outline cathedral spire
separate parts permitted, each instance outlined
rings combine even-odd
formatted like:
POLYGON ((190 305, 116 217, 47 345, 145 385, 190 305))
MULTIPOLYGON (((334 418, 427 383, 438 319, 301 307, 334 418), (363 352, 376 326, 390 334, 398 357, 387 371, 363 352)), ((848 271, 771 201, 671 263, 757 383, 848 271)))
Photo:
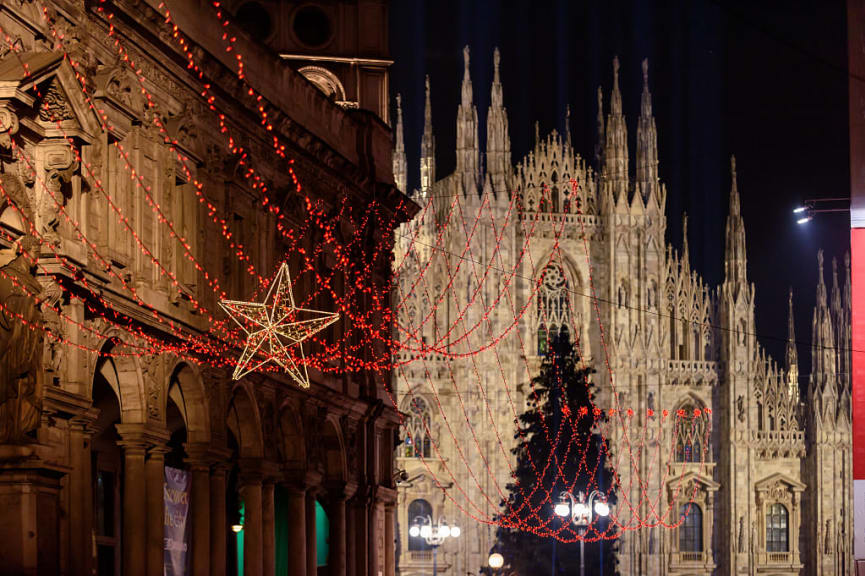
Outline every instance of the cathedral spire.
POLYGON ((826 286, 824 282, 823 257, 823 250, 818 250, 818 279, 816 301, 812 323, 812 363, 811 376, 809 384, 810 399, 816 420, 825 424, 835 421, 836 401, 836 369, 835 346, 831 315, 827 302, 826 286))
POLYGON ((401 103, 401 95, 397 93, 396 98, 397 112, 396 124, 394 129, 395 137, 395 142, 393 156, 393 169, 395 185, 402 193, 407 193, 407 171, 404 138, 403 117, 401 103))
POLYGON ((793 292, 792 287, 789 289, 788 306, 788 334, 785 357, 785 366, 787 374, 787 387, 788 395, 798 399, 799 395, 798 370, 798 359, 795 335, 793 300, 793 292))
POLYGON ((637 159, 636 176, 637 182, 641 183, 647 194, 649 187, 656 185, 658 178, 658 161, 656 124, 652 111, 652 100, 648 80, 648 60, 644 59, 642 63, 643 81, 643 89, 641 99, 641 109, 637 132, 637 159))
POLYGON ((747 286, 747 261, 744 223, 741 214, 740 199, 738 189, 735 156, 731 156, 731 186, 729 206, 729 212, 726 225, 725 254, 725 283, 738 283, 740 287, 747 286))
POLYGON ((605 162, 604 171, 608 179, 620 185, 617 193, 627 192, 625 188, 628 177, 628 165, 627 127, 622 111, 622 100, 619 85, 619 59, 615 57, 613 63, 613 88, 611 96, 610 112, 608 116, 605 137, 604 158, 605 162))
POLYGON ((461 175, 464 193, 477 193, 479 181, 479 153, 477 109, 473 103, 473 94, 469 68, 470 60, 469 46, 463 48, 464 72, 461 89, 461 102, 458 109, 457 125, 456 162, 456 172, 461 175))
POLYGON ((486 174, 490 176, 493 189, 497 195, 503 193, 508 197, 506 190, 511 163, 511 151, 508 130, 508 120, 505 108, 503 104, 503 93, 500 78, 500 50, 496 47, 493 54, 494 71, 489 111, 487 117, 486 166, 486 174))
POLYGON ((430 80, 428 74, 425 79, 425 96, 424 127, 421 145, 420 163, 421 183, 421 190, 422 194, 427 194, 432 185, 435 183, 435 139, 433 134, 431 110, 430 85, 430 80))
POLYGON ((565 118, 565 123, 566 143, 568 147, 572 146, 570 119, 571 114, 570 109, 569 103, 566 107, 565 118))
POLYGON ((598 86, 597 91, 597 137, 594 154, 595 164, 595 169, 599 174, 603 168, 603 156, 605 140, 605 128, 603 112, 603 92, 601 86, 598 86))
POLYGON ((690 270, 689 252, 688 235, 688 219, 687 212, 683 212, 683 241, 682 260, 682 264, 683 270, 690 270))

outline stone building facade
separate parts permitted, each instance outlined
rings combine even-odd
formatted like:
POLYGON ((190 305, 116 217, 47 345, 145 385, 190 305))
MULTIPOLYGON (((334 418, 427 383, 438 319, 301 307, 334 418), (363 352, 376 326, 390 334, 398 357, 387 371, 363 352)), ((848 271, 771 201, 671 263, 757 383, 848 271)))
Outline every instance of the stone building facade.
MULTIPOLYGON (((250 300, 256 287, 235 255, 238 242, 266 278, 285 257, 285 243, 253 182, 267 182, 291 230, 307 217, 305 202, 273 148, 275 134, 283 144, 306 195, 329 209, 343 199, 360 210, 376 197, 386 223, 408 220, 391 176, 391 133, 376 97, 366 106, 355 85, 337 102, 267 49, 254 34, 229 24, 234 51, 226 51, 212 2, 86 2, 82 0, 11 0, 0 4, 0 365, 0 574, 156 575, 164 572, 167 503, 188 505, 187 540, 174 542, 187 552, 189 574, 393 576, 395 489, 390 462, 399 418, 384 390, 388 374, 310 370, 311 388, 303 389, 278 372, 258 373, 233 382, 230 368, 196 363, 171 354, 140 354, 141 338, 179 343, 167 323, 196 340, 211 326, 201 310, 218 311, 218 296, 207 284, 216 277, 229 298, 250 300), (184 493, 164 488, 169 467, 191 486, 184 493), (242 54, 248 86, 238 78, 236 54, 242 54), (162 11, 167 7, 182 36, 182 46, 162 11), (233 240, 227 239, 214 219, 229 222, 233 240), (226 128, 245 153, 231 153, 226 128), (210 86, 216 113, 209 109, 203 84, 210 86), (325 538, 330 551, 323 559, 316 539, 325 538), (271 126, 259 122, 261 109, 267 111, 271 126)), ((310 47, 309 54, 351 45, 379 58, 387 53, 387 3, 362 0, 358 2, 330 2, 315 16, 330 25, 326 45, 310 47)), ((357 249, 367 251, 388 241, 394 231, 383 224, 365 228, 357 249)), ((222 2, 230 18, 253 5, 273 10, 272 2, 222 2)), ((342 273, 327 250, 312 265, 320 273, 342 273)), ((384 259, 372 278, 386 294, 390 264, 384 259)), ((309 253, 324 240, 317 231, 304 237, 300 246, 309 253)), ((347 218, 338 231, 346 241, 358 232, 347 218)), ((280 3, 279 18, 293 18, 292 3, 280 3)), ((387 65, 377 68, 380 90, 386 90, 387 65)), ((329 337, 342 338, 344 323, 337 323, 329 337)), ((312 287, 297 285, 298 299, 312 287)))
MULTIPOLYGON (((594 368, 600 406, 633 408, 632 445, 645 428, 660 451, 634 452, 641 485, 628 466, 620 467, 619 515, 627 523, 626 499, 648 523, 653 520, 644 491, 657 509, 671 509, 666 521, 676 523, 681 506, 692 500, 691 511, 678 529, 648 528, 626 532, 618 543, 618 572, 629 575, 672 574, 851 574, 852 540, 850 428, 850 260, 838 267, 833 259, 831 289, 825 286, 822 254, 812 330, 812 368, 804 398, 800 398, 797 344, 791 313, 786 358, 780 364, 767 355, 755 336, 755 288, 748 278, 746 237, 735 164, 732 160, 722 285, 709 287, 691 267, 686 233, 681 251, 665 243, 667 190, 660 178, 657 138, 646 61, 635 152, 630 151, 616 60, 608 102, 598 88, 598 145, 589 160, 575 151, 569 134, 538 135, 530 153, 513 165, 496 51, 483 155, 466 48, 460 103, 457 113, 456 171, 443 177, 437 176, 428 83, 420 161, 421 187, 411 194, 427 208, 401 230, 397 250, 400 335, 409 347, 436 346, 462 358, 432 352, 394 372, 394 385, 407 419, 403 432, 408 444, 398 447, 397 466, 406 470, 406 480, 398 485, 398 571, 404 576, 430 573, 431 551, 406 531, 419 510, 462 524, 462 537, 446 542, 438 551, 438 573, 460 575, 485 567, 496 530, 463 514, 487 518, 496 514, 509 473, 515 411, 522 412, 529 379, 536 373, 549 336, 564 330, 578 343, 583 360, 594 368), (711 408, 711 436, 704 450, 687 426, 677 431, 648 412, 711 408), (609 360, 619 404, 611 398, 609 360), (589 296, 597 294, 598 316, 589 296)), ((395 181, 406 190, 405 146, 398 123, 394 161, 395 181)), ((614 452, 627 450, 623 431, 611 437, 614 452)))

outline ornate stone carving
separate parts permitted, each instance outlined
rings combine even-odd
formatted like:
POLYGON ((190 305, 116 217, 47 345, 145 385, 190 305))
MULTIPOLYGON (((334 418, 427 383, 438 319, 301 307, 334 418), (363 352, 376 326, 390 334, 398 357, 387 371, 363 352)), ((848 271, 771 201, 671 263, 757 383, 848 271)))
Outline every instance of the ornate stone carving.
POLYGON ((5 106, 0 108, 0 148, 5 149, 9 149, 12 143, 11 138, 19 131, 19 123, 18 118, 14 111, 5 106))
POLYGON ((4 273, 0 278, 0 301, 4 305, 0 312, 0 444, 22 444, 33 440, 29 435, 39 426, 41 415, 42 391, 42 374, 39 363, 43 340, 43 331, 31 329, 28 325, 41 325, 41 313, 34 300, 20 286, 26 287, 26 291, 32 294, 40 294, 41 287, 33 275, 28 262, 19 252, 19 247, 18 243, 10 249, 0 251, 0 262, 7 262, 1 267, 4 273))
POLYGON ((149 355, 151 356, 142 356, 139 361, 143 381, 145 386, 147 398, 147 413, 149 418, 155 420, 160 420, 162 415, 162 383, 159 372, 159 368, 161 364, 161 359, 157 356, 149 355))
POLYGON ((38 117, 40 121, 54 123, 61 121, 70 120, 74 119, 74 114, 56 77, 45 91, 43 100, 39 108, 38 117))

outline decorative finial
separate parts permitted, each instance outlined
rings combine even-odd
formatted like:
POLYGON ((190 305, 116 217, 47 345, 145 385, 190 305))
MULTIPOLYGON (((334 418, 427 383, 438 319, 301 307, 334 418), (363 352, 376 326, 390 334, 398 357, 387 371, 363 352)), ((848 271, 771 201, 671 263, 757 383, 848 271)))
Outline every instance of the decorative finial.
POLYGON ((535 141, 536 145, 540 142, 539 123, 537 120, 535 123, 535 141))
POLYGON ((642 70, 644 87, 648 87, 648 60, 646 57, 642 62, 642 70))
POLYGON ((602 88, 599 84, 597 91, 598 113, 601 114, 603 113, 603 93, 602 88))
POLYGON ((683 237, 685 242, 687 243, 687 239, 688 217, 687 212, 683 212, 683 237))
POLYGON ((817 254, 818 266, 818 280, 821 285, 823 282, 823 266, 824 262, 823 251, 824 250, 820 249, 817 254))
POLYGON ((430 79, 429 75, 425 75, 425 91, 427 95, 428 96, 430 92, 430 79))
POLYGON ((618 55, 614 56, 613 62, 614 80, 617 81, 618 79, 618 75, 620 66, 618 56, 616 56, 618 55))
POLYGON ((498 47, 495 47, 493 56, 494 70, 494 82, 500 82, 500 70, 499 72, 500 64, 500 53, 498 47))
POLYGON ((399 93, 397 93, 396 98, 397 109, 400 110, 401 110, 401 94, 399 93))
POLYGON ((470 54, 470 50, 468 45, 466 45, 463 50, 464 66, 464 70, 465 74, 468 74, 469 68, 470 54))
POLYGON ((736 162, 735 155, 731 155, 731 173, 735 181, 736 173, 736 162))

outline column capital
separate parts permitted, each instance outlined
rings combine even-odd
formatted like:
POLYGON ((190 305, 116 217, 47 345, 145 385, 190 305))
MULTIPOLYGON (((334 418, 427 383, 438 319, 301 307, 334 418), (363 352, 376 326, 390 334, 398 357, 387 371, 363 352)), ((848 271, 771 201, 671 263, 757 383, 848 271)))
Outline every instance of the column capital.
POLYGON ((83 411, 70 418, 70 428, 74 431, 78 431, 90 435, 94 434, 96 431, 93 427, 94 422, 97 420, 100 413, 100 410, 96 408, 90 408, 83 411))
POLYGON ((209 470, 213 460, 209 445, 202 443, 184 443, 184 449, 187 455, 184 460, 190 467, 192 471, 201 470, 209 470))
POLYGON ((357 490, 357 483, 353 481, 347 482, 330 482, 325 484, 325 493, 328 499, 338 502, 350 500, 357 490))

